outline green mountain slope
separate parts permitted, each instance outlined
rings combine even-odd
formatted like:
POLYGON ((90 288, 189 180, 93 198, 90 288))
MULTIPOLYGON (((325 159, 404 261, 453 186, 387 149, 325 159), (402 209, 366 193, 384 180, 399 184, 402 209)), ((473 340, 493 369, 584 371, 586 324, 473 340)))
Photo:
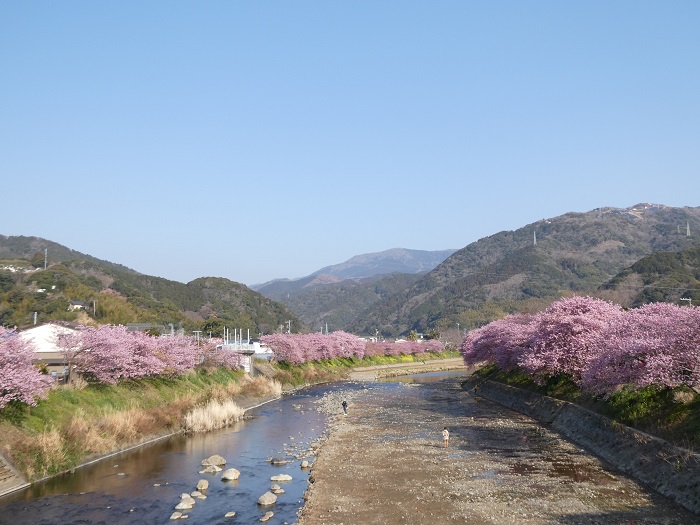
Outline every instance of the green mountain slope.
POLYGON ((425 331, 431 328, 445 330, 459 324, 462 329, 475 327, 507 313, 541 308, 553 299, 572 293, 595 293, 598 288, 622 270, 643 257, 658 251, 679 251, 700 243, 700 235, 686 236, 688 226, 691 232, 700 232, 700 208, 676 208, 654 205, 638 205, 627 209, 600 209, 584 213, 571 213, 525 226, 515 231, 504 231, 477 241, 458 251, 408 289, 382 300, 348 327, 352 331, 372 334, 377 330, 386 335, 398 335, 412 330, 425 331))
POLYGON ((375 304, 382 300, 404 290, 421 278, 419 274, 393 274, 361 279, 347 279, 340 282, 316 283, 300 290, 295 290, 288 295, 279 299, 283 303, 315 331, 326 330, 344 330, 355 319, 366 312, 370 315, 375 304))
POLYGON ((624 306, 633 308, 651 302, 669 302, 686 305, 691 304, 700 305, 700 246, 696 246, 680 252, 658 252, 641 259, 630 267, 622 271, 602 287, 601 294, 606 297, 624 306))
POLYGON ((57 320, 116 324, 145 323, 177 327, 188 331, 198 330, 220 336, 224 328, 250 330, 251 336, 274 331, 291 320, 296 330, 305 330, 305 325, 283 305, 265 297, 241 284, 222 278, 200 278, 186 284, 141 274, 123 266, 79 253, 52 242, 33 237, 0 237, 0 325, 25 327, 34 323, 35 311, 38 322, 57 320), (84 303, 84 309, 68 311, 71 300, 84 303), (50 265, 44 270, 44 253, 48 249, 50 265), (24 269, 12 272, 11 267, 24 269))

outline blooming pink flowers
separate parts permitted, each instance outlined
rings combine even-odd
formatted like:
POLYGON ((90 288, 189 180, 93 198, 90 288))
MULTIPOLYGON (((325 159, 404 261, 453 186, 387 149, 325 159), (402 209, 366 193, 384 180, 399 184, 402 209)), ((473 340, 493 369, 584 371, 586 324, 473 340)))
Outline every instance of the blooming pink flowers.
POLYGON ((309 361, 328 359, 339 357, 354 357, 361 359, 364 355, 366 343, 357 337, 342 331, 338 331, 325 335, 317 333, 307 334, 274 334, 263 336, 260 341, 265 344, 273 351, 275 358, 279 361, 294 364, 299 364, 309 361))
POLYGON ((12 331, 0 327, 0 409, 12 401, 17 401, 30 405, 35 405, 38 398, 43 397, 50 387, 51 379, 37 370, 32 364, 34 351, 32 345, 19 337, 12 331))
POLYGON ((444 350, 444 346, 439 341, 433 340, 426 341, 386 342, 366 342, 355 336, 342 331, 338 331, 325 335, 317 333, 309 334, 274 334, 261 337, 261 341, 270 347, 278 361, 294 364, 299 364, 310 361, 338 358, 354 357, 360 359, 365 356, 385 355, 418 354, 425 352, 438 352, 444 350))
MULTIPOLYGON (((202 363, 234 369, 241 367, 241 356, 233 352, 198 346, 193 338, 180 336, 156 337, 140 332, 128 332, 125 326, 102 325, 98 327, 85 327, 73 333, 59 335, 57 343, 62 350, 71 374, 77 372, 89 380, 110 384, 123 380, 163 375, 178 375, 186 373, 202 363)), ((32 405, 47 392, 51 384, 50 377, 39 372, 32 364, 34 353, 32 345, 10 331, 0 328, 0 409, 13 400, 32 405)))
POLYGON ((471 364, 486 361, 494 363, 504 370, 519 368, 537 378, 566 374, 588 391, 603 394, 609 393, 624 385, 639 387, 654 385, 672 387, 684 385, 697 389, 700 385, 700 312, 699 308, 660 303, 649 304, 627 312, 615 304, 588 297, 574 297, 554 302, 545 310, 537 314, 508 316, 469 333, 462 342, 460 350, 466 363, 471 364))

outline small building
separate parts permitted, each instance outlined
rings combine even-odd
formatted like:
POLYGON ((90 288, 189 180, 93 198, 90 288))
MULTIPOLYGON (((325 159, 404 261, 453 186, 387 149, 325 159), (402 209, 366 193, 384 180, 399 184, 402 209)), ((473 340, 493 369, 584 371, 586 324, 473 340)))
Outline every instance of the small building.
POLYGON ((34 357, 33 362, 45 368, 52 377, 57 380, 65 380, 68 373, 66 356, 64 351, 58 344, 58 336, 75 333, 75 329, 62 325, 51 323, 47 323, 18 333, 18 337, 34 346, 34 357))
POLYGON ((81 301, 71 301, 69 304, 68 309, 69 311, 84 310, 85 310, 87 306, 85 302, 81 301))

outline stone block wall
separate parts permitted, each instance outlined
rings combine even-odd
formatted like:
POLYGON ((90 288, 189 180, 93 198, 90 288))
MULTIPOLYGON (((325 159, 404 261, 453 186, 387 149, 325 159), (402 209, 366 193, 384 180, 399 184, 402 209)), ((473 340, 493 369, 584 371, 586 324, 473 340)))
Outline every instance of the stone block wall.
POLYGON ((571 440, 604 460, 616 469, 628 475, 643 484, 672 499, 682 506, 695 513, 700 514, 700 456, 688 450, 676 447, 663 440, 615 422, 606 417, 565 401, 558 400, 489 380, 477 383, 469 379, 463 386, 471 391, 478 385, 478 395, 531 417, 539 422, 547 424, 571 440))

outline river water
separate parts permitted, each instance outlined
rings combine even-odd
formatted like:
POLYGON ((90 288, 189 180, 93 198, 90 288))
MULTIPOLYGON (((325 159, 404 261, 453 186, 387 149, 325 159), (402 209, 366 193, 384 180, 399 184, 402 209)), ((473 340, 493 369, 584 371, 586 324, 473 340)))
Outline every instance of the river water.
POLYGON ((251 417, 223 430, 191 436, 176 435, 138 449, 115 456, 0 498, 0 523, 18 525, 93 524, 153 524, 178 523, 170 518, 183 493, 192 493, 200 479, 207 479, 210 485, 205 499, 197 501, 186 522, 192 524, 255 523, 270 509, 276 514, 271 523, 293 523, 303 503, 303 494, 308 485, 308 469, 301 469, 301 459, 296 459, 323 435, 326 418, 314 405, 324 394, 338 389, 361 388, 357 384, 343 383, 309 388, 297 393, 263 405, 246 413, 251 417), (219 474, 201 474, 201 460, 217 453, 227 459, 226 467, 240 470, 240 479, 223 483, 219 474), (270 489, 273 483, 279 484, 285 491, 271 507, 257 505, 258 498, 270 489), (281 466, 271 465, 269 458, 285 457, 292 462, 281 466), (289 474, 293 479, 287 482, 274 482, 269 479, 277 474, 289 474), (233 520, 223 517, 229 512, 237 512, 233 520))
MULTIPOLYGON (((143 447, 105 459, 67 474, 53 478, 0 498, 0 524, 25 525, 86 524, 137 524, 178 523, 169 519, 184 493, 194 492, 199 479, 208 479, 209 485, 205 499, 199 500, 188 514, 187 524, 256 523, 269 509, 275 513, 272 523, 295 523, 298 510, 303 506, 303 495, 308 485, 309 470, 300 468, 303 458, 296 459, 323 437, 327 417, 317 409, 317 403, 324 395, 367 387, 360 383, 338 383, 311 387, 248 411, 247 418, 225 429, 191 436, 176 435, 143 447), (241 472, 238 480, 227 482, 220 481, 220 474, 201 474, 201 461, 215 454, 223 456, 227 461, 225 468, 235 468, 241 472), (279 484, 285 491, 273 506, 264 507, 257 504, 258 498, 269 490, 273 483, 279 484), (293 480, 286 482, 274 482, 269 479, 279 474, 289 474, 293 480), (284 457, 291 462, 282 466, 273 466, 269 460, 276 457, 284 457), (229 512, 236 512, 234 519, 224 517, 229 512)), ((372 389, 393 390, 403 381, 436 381, 456 374, 450 371, 389 379, 385 382, 372 384, 372 389)))
MULTIPOLYGON (((310 445, 324 438, 328 421, 318 402, 325 397, 337 403, 338 417, 342 411, 339 401, 348 396, 352 415, 354 395, 364 395, 365 402, 391 403, 392 408, 379 418, 390 427, 393 420, 410 414, 396 411, 409 395, 428 396, 428 400, 450 394, 437 385, 426 385, 422 388, 407 388, 413 383, 455 382, 465 371, 456 371, 403 376, 370 383, 345 382, 308 388, 251 410, 246 414, 250 417, 226 429, 192 436, 176 435, 137 449, 114 456, 0 498, 0 524, 25 525, 88 524, 173 524, 170 518, 183 493, 193 493, 200 478, 210 481, 205 500, 199 500, 188 514, 187 524, 212 524, 257 523, 267 511, 275 512, 270 524, 295 524, 308 484, 309 469, 301 469, 302 457, 309 451, 310 445), (219 474, 202 474, 202 460, 218 453, 228 461, 225 467, 240 470, 240 479, 224 483, 219 474), (257 504, 258 498, 272 487, 271 476, 288 473, 293 480, 278 483, 285 491, 273 506, 265 507, 257 504), (280 466, 272 465, 269 458, 284 457, 290 462, 280 466), (229 512, 237 512, 233 520, 224 516, 229 512)), ((473 405, 455 406, 455 410, 474 416, 463 427, 479 434, 470 435, 468 443, 485 449, 490 458, 508 456, 508 449, 501 443, 491 453, 487 448, 496 437, 502 438, 506 428, 500 424, 494 436, 488 424, 476 425, 482 419, 478 410, 489 413, 482 421, 501 423, 514 415, 501 414, 485 402, 477 403, 472 400, 473 405)), ((547 454, 547 447, 536 445, 529 455, 547 454)), ((480 475, 496 478, 504 474, 486 469, 480 475)), ((572 473, 556 471, 551 475, 566 480, 572 473)), ((419 417, 433 418, 433 412, 422 410, 419 417)), ((474 468, 476 453, 472 450, 469 463, 474 468)), ((574 474, 581 475, 588 473, 578 468, 574 474)), ((421 425, 417 421, 411 426, 414 430, 421 425)))

